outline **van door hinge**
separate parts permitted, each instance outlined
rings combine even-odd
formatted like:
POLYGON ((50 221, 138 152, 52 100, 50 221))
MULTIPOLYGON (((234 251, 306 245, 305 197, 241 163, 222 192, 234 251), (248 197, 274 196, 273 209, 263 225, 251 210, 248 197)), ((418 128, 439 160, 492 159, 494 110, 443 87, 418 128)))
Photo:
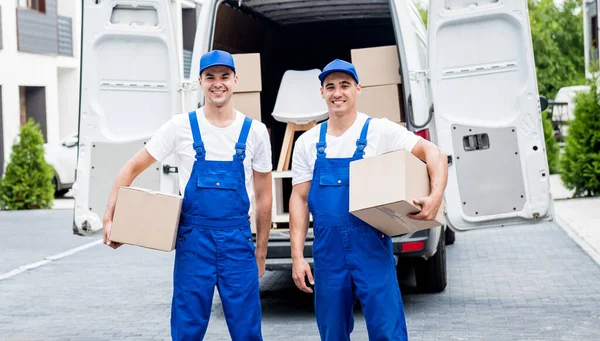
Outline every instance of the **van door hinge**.
POLYGON ((163 173, 166 174, 174 173, 178 173, 178 167, 174 166, 166 165, 167 164, 163 165, 163 173))
POLYGON ((430 74, 429 70, 418 70, 414 71, 410 71, 409 73, 409 76, 411 81, 421 81, 426 79, 430 79, 430 74))
POLYGON ((198 90, 199 86, 197 82, 181 82, 177 91, 180 92, 184 91, 185 92, 189 92, 198 90))

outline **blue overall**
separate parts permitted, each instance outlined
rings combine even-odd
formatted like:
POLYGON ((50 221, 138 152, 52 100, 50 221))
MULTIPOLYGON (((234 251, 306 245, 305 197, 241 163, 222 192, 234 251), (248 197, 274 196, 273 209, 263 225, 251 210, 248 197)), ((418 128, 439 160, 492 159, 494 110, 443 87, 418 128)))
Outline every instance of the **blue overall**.
POLYGON ((171 335, 173 340, 202 340, 206 332, 210 316, 215 284, 218 289, 230 335, 233 341, 262 340, 261 329, 261 319, 262 313, 259 293, 258 272, 248 213, 250 204, 245 185, 245 177, 243 161, 245 157, 246 141, 252 122, 251 118, 246 118, 235 148, 236 152, 232 161, 209 161, 205 159, 206 152, 202 141, 196 113, 192 111, 189 116, 196 154, 190 178, 185 190, 178 234, 173 278, 174 282, 171 316, 171 335))
POLYGON ((366 139, 370 118, 368 118, 362 129, 356 150, 351 158, 325 158, 327 122, 321 124, 319 141, 317 145, 317 156, 308 201, 309 209, 313 216, 314 226, 314 244, 313 242, 315 305, 316 319, 322 341, 348 341, 354 326, 353 307, 358 297, 365 317, 370 340, 408 340, 403 304, 396 274, 391 238, 349 213, 349 166, 352 161, 362 159, 367 143, 366 139))

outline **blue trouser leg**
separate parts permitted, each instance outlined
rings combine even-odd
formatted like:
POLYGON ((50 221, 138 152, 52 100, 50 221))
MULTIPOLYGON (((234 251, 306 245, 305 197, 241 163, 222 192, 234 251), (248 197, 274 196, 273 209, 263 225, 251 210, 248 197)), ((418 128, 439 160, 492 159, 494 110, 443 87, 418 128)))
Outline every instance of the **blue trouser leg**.
POLYGON ((215 285, 217 281, 216 266, 216 245, 210 234, 210 230, 197 229, 181 226, 177 245, 174 270, 174 284, 171 315, 171 336, 174 341, 202 340, 206 332, 210 316, 215 285))
POLYGON ((345 249, 342 241, 348 232, 341 229, 316 226, 315 231, 315 239, 313 245, 313 254, 315 265, 314 275, 315 279, 315 306, 316 320, 322 341, 345 341, 350 340, 350 334, 354 328, 353 309, 356 298, 353 290, 352 281, 345 260, 345 249))
POLYGON ((224 231, 214 230, 214 237, 218 245, 218 279, 217 284, 226 320, 232 341, 262 341, 261 325, 262 313, 259 290, 258 269, 255 256, 254 244, 252 240, 252 233, 249 226, 245 226, 238 229, 224 231))
POLYGON ((356 290, 365 318, 370 341, 381 341, 388 340, 401 341, 408 340, 406 326, 404 311, 400 292, 394 268, 386 270, 381 269, 383 273, 373 276, 367 273, 371 271, 356 271, 355 276, 356 290))
POLYGON ((350 258, 350 263, 354 265, 351 273, 356 287, 356 292, 365 318, 370 341, 382 341, 386 340, 401 341, 408 340, 403 304, 396 273, 390 238, 369 227, 354 230, 353 247, 355 251, 350 258))
POLYGON ((337 273, 333 274, 326 271, 315 271, 315 311, 317 324, 322 341, 349 341, 354 326, 353 309, 356 297, 352 289, 352 285, 348 270, 343 274, 337 273))

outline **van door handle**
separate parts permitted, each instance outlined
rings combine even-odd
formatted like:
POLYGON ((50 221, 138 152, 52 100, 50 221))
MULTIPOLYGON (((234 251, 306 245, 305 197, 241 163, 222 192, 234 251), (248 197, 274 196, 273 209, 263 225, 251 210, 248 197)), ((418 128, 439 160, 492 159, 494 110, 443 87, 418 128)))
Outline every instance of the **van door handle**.
POLYGON ((166 165, 163 165, 163 173, 166 174, 174 173, 178 173, 178 167, 169 165, 164 164, 166 165))

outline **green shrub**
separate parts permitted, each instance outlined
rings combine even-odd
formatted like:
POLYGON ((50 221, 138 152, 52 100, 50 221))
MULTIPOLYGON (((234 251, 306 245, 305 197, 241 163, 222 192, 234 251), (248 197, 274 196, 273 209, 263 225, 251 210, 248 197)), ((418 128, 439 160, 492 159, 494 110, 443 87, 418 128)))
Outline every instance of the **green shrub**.
POLYGON ((559 147, 558 143, 553 134, 553 128, 551 118, 551 113, 544 111, 542 114, 542 119, 546 151, 547 158, 549 169, 550 174, 555 174, 559 172, 559 147))
POLYGON ((574 196, 579 197, 600 195, 600 103, 598 98, 596 81, 592 81, 591 88, 589 92, 579 94, 575 99, 574 119, 569 123, 568 135, 565 140, 566 144, 564 153, 561 159, 561 179, 567 188, 575 191, 574 196))
POLYGON ((46 209, 52 207, 54 196, 54 187, 52 183, 54 172, 51 166, 47 164, 44 158, 44 143, 43 136, 37 123, 30 119, 27 124, 21 127, 18 142, 13 145, 9 163, 7 166, 4 177, 0 183, 0 202, 3 202, 4 207, 10 210, 29 209, 46 209))

